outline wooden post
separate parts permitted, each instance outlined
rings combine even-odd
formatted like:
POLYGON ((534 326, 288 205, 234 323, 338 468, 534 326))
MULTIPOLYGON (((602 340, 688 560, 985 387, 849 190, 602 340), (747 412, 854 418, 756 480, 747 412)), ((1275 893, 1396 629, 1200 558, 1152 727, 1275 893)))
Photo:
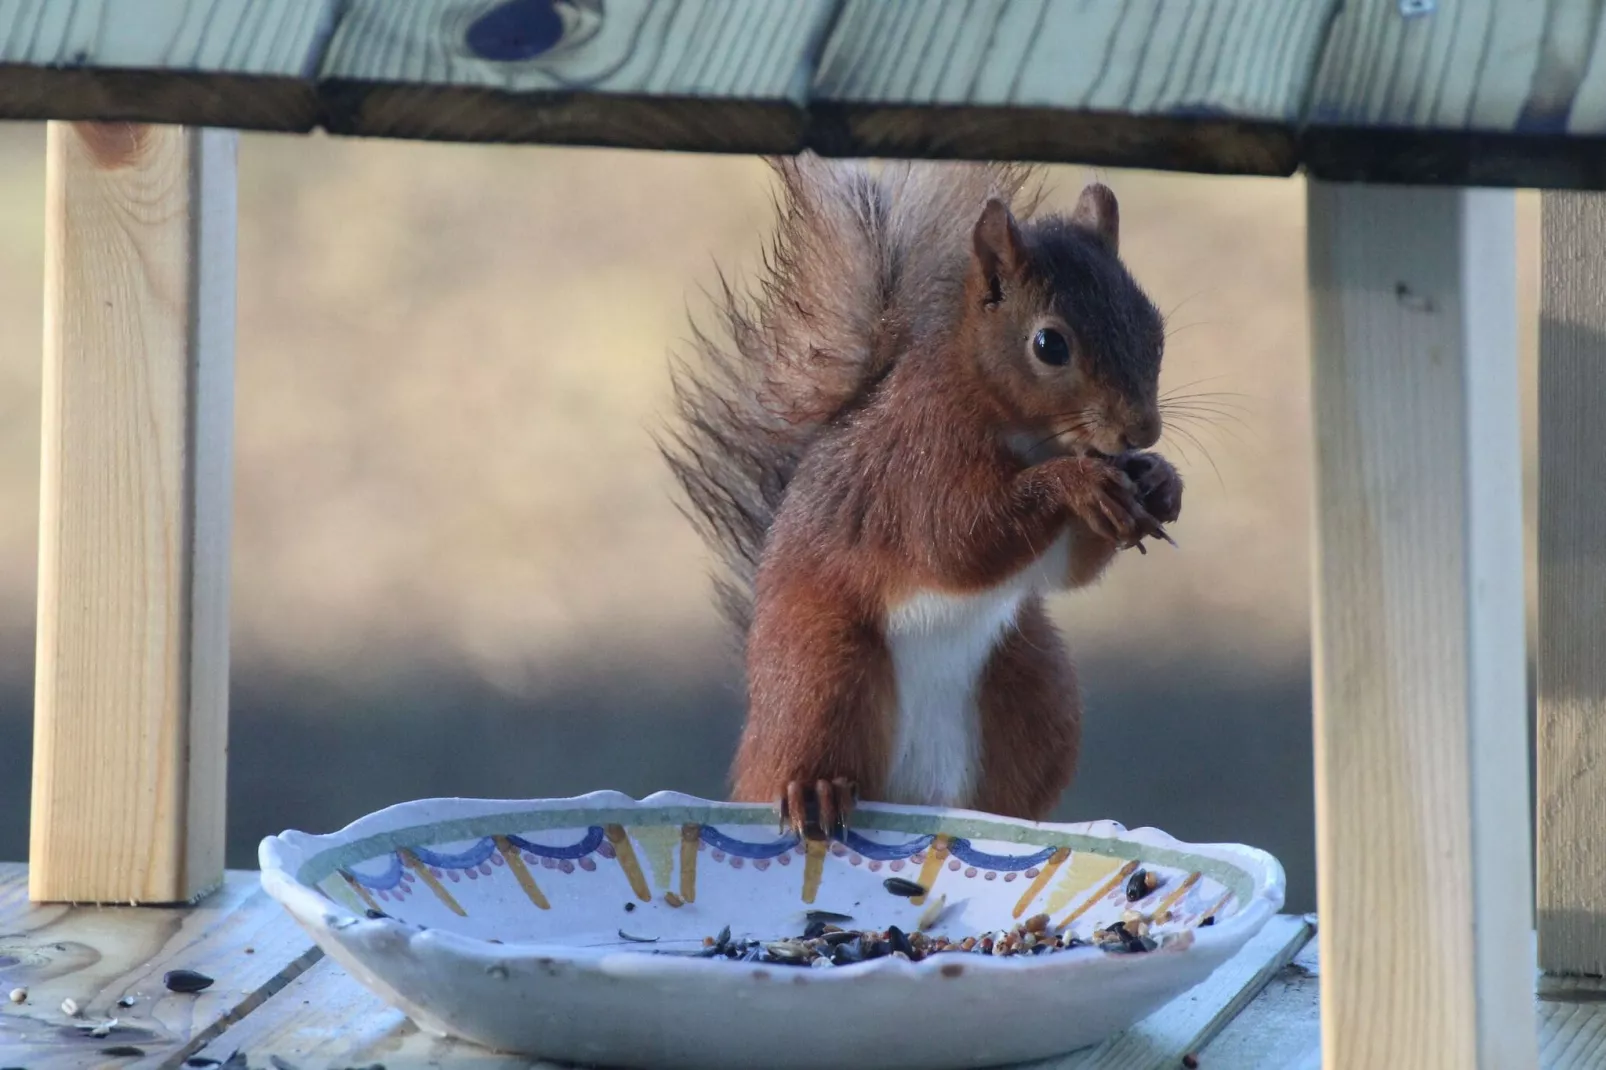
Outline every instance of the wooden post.
POLYGON ((1542 194, 1542 286, 1540 348, 1537 683, 1538 687, 1537 773, 1538 921, 1540 966, 1553 973, 1606 974, 1606 468, 1606 248, 1606 197, 1589 193, 1542 194))
POLYGON ((191 899, 220 884, 223 874, 227 692, 236 198, 234 132, 173 127, 50 123, 47 154, 47 216, 38 637, 29 895, 37 901, 168 903, 191 899))
POLYGON ((1509 191, 1343 186, 1310 181, 1308 203, 1317 502, 1314 607, 1316 772, 1324 1065, 1329 1070, 1523 1069, 1536 1066, 1524 686, 1524 621, 1513 197, 1509 191))

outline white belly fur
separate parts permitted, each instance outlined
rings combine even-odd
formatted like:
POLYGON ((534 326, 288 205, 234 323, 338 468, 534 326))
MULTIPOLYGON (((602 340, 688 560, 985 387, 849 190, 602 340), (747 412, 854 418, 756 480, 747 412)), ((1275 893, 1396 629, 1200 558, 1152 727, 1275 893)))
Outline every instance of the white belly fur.
POLYGON ((897 709, 894 743, 886 796, 889 802, 920 805, 973 806, 981 765, 981 730, 977 699, 979 677, 1002 637, 1014 626, 1021 602, 1032 592, 1065 586, 1069 559, 1069 535, 1057 539, 1037 561, 998 586, 964 595, 931 590, 919 592, 889 610, 885 630, 895 672, 897 709))

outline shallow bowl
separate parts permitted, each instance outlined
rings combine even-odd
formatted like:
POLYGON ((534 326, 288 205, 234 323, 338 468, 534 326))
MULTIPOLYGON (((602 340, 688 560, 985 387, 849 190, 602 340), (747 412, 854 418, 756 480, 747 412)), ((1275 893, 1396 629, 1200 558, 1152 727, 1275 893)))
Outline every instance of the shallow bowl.
POLYGON ((263 887, 356 979, 428 1031, 531 1057, 642 1070, 857 1067, 956 1070, 1043 1058, 1102 1041, 1195 986, 1238 951, 1283 905, 1284 872, 1264 851, 1236 844, 1188 845, 1152 828, 1129 830, 1112 821, 1066 824, 1029 823, 961 810, 863 804, 844 837, 827 843, 778 834, 774 810, 662 792, 638 801, 616 792, 599 792, 574 798, 521 801, 423 800, 393 806, 326 836, 289 831, 261 843, 263 887), (1038 914, 1084 940, 1132 910, 1156 918, 1152 951, 1115 953, 1090 947, 1017 957, 945 952, 916 962, 893 957, 822 969, 659 953, 693 951, 727 925, 735 936, 773 940, 800 934, 809 909, 852 915, 850 927, 912 930, 940 896, 945 906, 927 933, 955 937, 1008 928, 1038 914), (929 888, 930 898, 891 895, 885 883, 894 876, 929 888), (1159 879, 1153 891, 1129 902, 1128 887, 1139 868, 1159 879))

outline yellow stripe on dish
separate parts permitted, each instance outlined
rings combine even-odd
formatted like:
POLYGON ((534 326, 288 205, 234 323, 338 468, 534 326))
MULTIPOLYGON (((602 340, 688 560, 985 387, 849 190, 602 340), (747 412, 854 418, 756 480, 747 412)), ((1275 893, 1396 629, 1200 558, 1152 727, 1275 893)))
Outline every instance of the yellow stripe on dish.
POLYGON ((466 917, 466 912, 429 869, 411 850, 402 847, 397 851, 402 861, 411 868, 422 882, 451 910, 460 916, 466 917))
POLYGON ((1056 850, 1044 864, 1042 868, 1023 893, 1012 912, 1012 916, 1017 919, 1021 918, 1030 904, 1049 882, 1058 870, 1071 855, 1071 849, 1062 847, 1056 850))
POLYGON ((646 902, 651 900, 652 896, 631 842, 623 827, 617 824, 605 825, 604 831, 615 852, 616 859, 627 878, 633 891, 640 901, 646 902))
POLYGON ((523 890, 532 903, 542 910, 550 909, 550 903, 537 885, 524 860, 521 853, 505 836, 495 836, 493 841, 523 890))
POLYGON ((1134 859, 1124 865, 1102 885, 1096 893, 1090 896, 1058 923, 1057 928, 1062 929, 1069 926, 1091 907, 1100 901, 1130 876, 1139 866, 1138 860, 1134 859))

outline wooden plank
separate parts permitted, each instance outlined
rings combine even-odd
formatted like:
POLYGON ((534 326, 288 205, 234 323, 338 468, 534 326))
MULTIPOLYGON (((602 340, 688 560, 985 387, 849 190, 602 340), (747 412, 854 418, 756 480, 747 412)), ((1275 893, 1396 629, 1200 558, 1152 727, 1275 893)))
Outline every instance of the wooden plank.
POLYGON ((8 0, 0 5, 0 118, 117 120, 294 131, 311 131, 318 116, 316 72, 340 7, 340 0, 140 0, 8 0))
POLYGON ((198 1053, 199 1058, 230 1062, 230 1070, 281 1070, 286 1064, 300 1070, 326 1070, 382 1064, 388 1070, 449 1066, 463 1070, 562 1070, 559 1064, 496 1053, 472 1044, 430 1036, 351 978, 338 964, 326 959, 304 972, 248 1017, 238 1021, 198 1053))
POLYGON ((1606 1066, 1606 980, 1599 978, 1546 978, 1541 981, 1538 996, 1540 1063, 1544 1070, 1603 1070, 1606 1066))
POLYGON ((1311 939, 1315 930, 1310 918, 1279 916, 1272 919, 1240 953, 1188 993, 1177 998, 1128 1031, 1092 1049, 1063 1058, 1033 1064, 1034 1070, 1174 1070, 1186 1054, 1197 1052, 1219 1033, 1311 939))
POLYGON ((1334 0, 1295 3, 1234 0, 1168 4, 1155 0, 1114 4, 1054 0, 848 0, 823 53, 811 94, 816 123, 810 142, 827 154, 1022 159, 1219 172, 1288 175, 1296 168, 1298 123, 1334 0))
POLYGON ((1537 681, 1537 828, 1539 957, 1542 968, 1559 973, 1606 974, 1606 656, 1606 474, 1599 462, 1606 449, 1606 247, 1606 199, 1592 193, 1545 193, 1542 203, 1542 284, 1539 373, 1540 391, 1539 449, 1537 681))
POLYGON ((1317 505, 1314 647, 1317 831, 1325 1060, 1342 1070, 1534 1067, 1533 950, 1523 919, 1531 917, 1525 706, 1524 621, 1515 278, 1515 211, 1511 192, 1337 186, 1313 180, 1308 199, 1317 505))
MULTIPOLYGON (((1318 941, 1312 941, 1266 987, 1260 995, 1199 1053, 1201 1067, 1260 1070, 1319 1070, 1321 1065, 1319 991, 1321 975, 1318 941)), ((1539 1064, 1545 1070, 1606 1070, 1606 978, 1540 977, 1535 997, 1538 1030, 1539 1064)))
POLYGON ((1260 994, 1199 1052, 1200 1065, 1207 1068, 1227 1068, 1293 1070, 1306 1066, 1319 1066, 1321 1038, 1319 940, 1312 939, 1298 954, 1272 977, 1260 994))
POLYGON ((28 998, 20 1005, 0 998, 0 1056, 6 1065, 41 1070, 107 1065, 136 1068, 177 1066, 231 1021, 250 1012, 322 956, 288 914, 261 890, 256 873, 231 872, 222 888, 194 908, 77 907, 17 904, 0 915, 0 989, 26 988, 28 998), (195 969, 214 978, 214 984, 197 996, 167 992, 162 979, 168 969, 195 969), (141 1049, 141 1057, 109 1058, 98 1054, 105 1048, 125 1045, 141 1049), (118 1021, 105 1037, 92 1037, 89 1030, 114 1018, 118 1021), (82 1010, 76 1018, 62 1013, 62 1002, 71 997, 82 1010))
POLYGON ((1303 151, 1309 173, 1334 180, 1546 187, 1606 188, 1606 29, 1599 0, 1535 0, 1526 4, 1487 0, 1408 4, 1395 0, 1348 0, 1336 18, 1313 90, 1303 151))
POLYGON ((731 152, 792 153, 802 146, 806 79, 838 0, 608 0, 580 0, 559 6, 547 0, 353 0, 331 44, 322 73, 329 128, 336 133, 472 141, 519 141, 731 152))
POLYGON ((236 133, 188 128, 51 124, 48 135, 45 348, 43 391, 39 603, 31 841, 31 895, 38 900, 159 903, 188 901, 222 880, 228 683, 228 605, 234 317, 236 133))

